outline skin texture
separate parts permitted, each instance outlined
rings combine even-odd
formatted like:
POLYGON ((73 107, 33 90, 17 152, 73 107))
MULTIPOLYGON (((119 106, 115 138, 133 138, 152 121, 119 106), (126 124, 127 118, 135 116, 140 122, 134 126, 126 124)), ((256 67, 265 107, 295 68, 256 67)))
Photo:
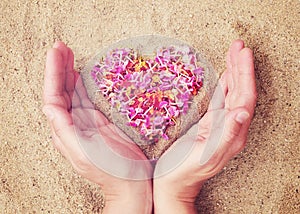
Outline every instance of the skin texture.
POLYGON ((187 134, 178 140, 158 161, 154 171, 144 155, 136 145, 124 135, 98 111, 94 110, 93 106, 88 97, 79 74, 74 69, 74 56, 72 50, 61 42, 56 42, 47 54, 45 74, 43 111, 47 117, 51 128, 54 147, 70 162, 77 173, 100 186, 104 191, 106 199, 105 213, 152 213, 196 213, 194 206, 194 201, 204 182, 219 172, 229 160, 244 148, 256 101, 256 94, 255 79, 252 50, 244 47, 243 41, 237 40, 232 43, 227 55, 227 68, 219 82, 219 88, 212 98, 208 111, 196 126, 196 135, 187 134), (143 164, 135 165, 133 161, 115 163, 121 166, 125 177, 135 177, 134 173, 139 173, 140 177, 145 177, 145 179, 135 180, 126 179, 111 175, 95 166, 85 155, 80 147, 79 141, 94 142, 99 138, 103 139, 113 150, 122 156, 131 160, 145 160, 143 164), (193 148, 183 161, 175 167, 172 165, 178 152, 186 143, 193 143, 193 148), (213 154, 207 157, 206 149, 211 145, 216 145, 213 154), (153 174, 155 179, 146 179, 153 174), (217 140, 214 136, 220 136, 217 140))

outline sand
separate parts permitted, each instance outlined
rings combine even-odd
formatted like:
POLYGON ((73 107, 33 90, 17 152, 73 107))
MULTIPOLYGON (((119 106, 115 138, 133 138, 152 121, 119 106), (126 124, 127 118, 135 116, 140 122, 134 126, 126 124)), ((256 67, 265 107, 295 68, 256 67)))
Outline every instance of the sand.
POLYGON ((249 1, 240 0, 214 1, 207 0, 195 1, 133 1, 129 0, 111 1, 32 1, 2 0, 0 4, 0 107, 1 111, 0 138, 0 213, 100 213, 105 203, 101 189, 77 175, 69 163, 52 147, 50 132, 46 119, 41 112, 44 64, 46 51, 57 40, 63 40, 75 51, 75 67, 80 70, 91 57, 101 49, 116 41, 134 36, 148 34, 157 34, 171 37, 185 41, 201 51, 219 73, 225 69, 224 57, 228 47, 233 39, 240 38, 244 40, 247 46, 254 50, 257 85, 259 95, 254 119, 251 127, 246 149, 232 160, 218 175, 207 182, 200 193, 197 202, 199 213, 295 213, 300 210, 300 189, 299 108, 299 89, 300 85, 299 64, 300 2, 296 0, 261 1, 257 0, 249 1))

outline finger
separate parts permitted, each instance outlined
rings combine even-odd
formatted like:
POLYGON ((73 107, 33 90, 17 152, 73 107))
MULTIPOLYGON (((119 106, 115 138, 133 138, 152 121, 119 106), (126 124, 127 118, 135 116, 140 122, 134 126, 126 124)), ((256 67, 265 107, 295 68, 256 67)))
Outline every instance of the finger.
POLYGON ((237 70, 238 68, 238 81, 239 83, 235 90, 237 90, 236 94, 238 94, 236 102, 235 107, 243 106, 247 108, 250 113, 253 114, 257 95, 255 81, 254 65, 253 52, 248 48, 244 48, 240 53, 238 59, 237 70))
POLYGON ((47 117, 50 123, 53 130, 54 134, 61 143, 61 147, 59 148, 64 148, 64 156, 71 161, 70 157, 83 158, 85 158, 78 144, 77 134, 76 133, 71 116, 67 111, 67 110, 61 107, 53 105, 49 104, 51 105, 46 105, 43 107, 43 111, 47 117))
POLYGON ((75 90, 78 96, 81 103, 81 106, 86 108, 90 108, 94 109, 94 107, 89 98, 87 94, 87 93, 86 89, 82 80, 82 78, 83 77, 79 76, 76 83, 75 90))
POLYGON ((72 96, 72 107, 73 111, 75 107, 76 108, 80 107, 81 109, 81 102, 79 97, 77 93, 76 92, 75 90, 72 96))
POLYGON ((65 91, 64 89, 63 95, 67 103, 67 107, 70 111, 71 105, 72 93, 72 86, 74 91, 74 78, 72 73, 69 72, 73 70, 73 64, 74 58, 73 53, 70 48, 67 47, 63 42, 59 41, 53 45, 53 47, 61 52, 63 60, 64 70, 65 74, 64 75, 64 85, 65 91))
POLYGON ((228 91, 229 89, 232 90, 234 85, 232 75, 232 65, 230 57, 231 48, 229 48, 229 49, 226 56, 226 69, 225 74, 226 72, 227 79, 228 91))
POLYGON ((74 55, 71 49, 69 47, 68 49, 68 55, 66 68, 66 72, 65 85, 66 93, 68 101, 68 109, 70 110, 72 106, 72 103, 73 95, 77 93, 74 93, 75 78, 74 69, 74 55))
POLYGON ((60 42, 56 42, 53 47, 55 47, 48 51, 46 63, 45 81, 44 98, 44 102, 47 104, 51 103, 53 104, 62 106, 70 110, 71 104, 71 100, 67 93, 65 89, 65 83, 66 75, 65 73, 66 67, 67 51, 68 49, 64 43, 60 42))
POLYGON ((52 141, 54 148, 60 152, 60 149, 59 140, 57 136, 54 131, 53 126, 52 128, 52 124, 50 124, 51 131, 51 135, 52 141))
POLYGON ((238 55, 241 49, 242 50, 244 47, 244 42, 241 40, 234 40, 229 49, 229 51, 227 55, 227 63, 228 81, 229 85, 228 85, 230 93, 232 91, 237 83, 237 67, 238 55))
POLYGON ((67 153, 65 149, 57 135, 56 135, 53 127, 51 125, 52 141, 53 145, 56 150, 61 153, 62 156, 66 157, 67 153))
POLYGON ((60 51, 56 49, 51 49, 47 51, 46 65, 44 83, 44 101, 46 104, 50 101, 52 97, 59 96, 63 96, 64 86, 64 68, 63 59, 62 55, 60 51))
POLYGON ((206 141, 211 133, 215 128, 216 130, 216 125, 217 123, 220 127, 221 126, 224 124, 224 117, 226 110, 224 109, 215 109, 217 110, 212 110, 207 112, 201 119, 198 124, 199 124, 198 131, 198 138, 197 136, 198 141, 206 141), (222 119, 219 119, 220 118, 222 119))
POLYGON ((63 61, 63 63, 65 67, 67 66, 68 56, 68 48, 63 42, 59 41, 58 41, 54 43, 53 48, 54 48, 60 51, 62 55, 63 61))
POLYGON ((74 89, 72 97, 72 108, 82 107, 81 106, 81 102, 79 97, 77 93, 76 92, 76 86, 77 88, 76 84, 80 75, 77 71, 74 70, 73 72, 74 82, 74 89))
POLYGON ((225 122, 224 131, 222 137, 222 142, 221 147, 222 145, 229 146, 233 145, 231 144, 235 139, 239 137, 242 127, 242 125, 246 123, 249 120, 250 116, 250 115, 246 109, 238 109, 228 113, 228 115, 226 115, 225 122))
POLYGON ((236 150, 239 150, 241 146, 243 146, 245 142, 241 142, 236 139, 244 139, 240 137, 242 128, 244 124, 248 123, 250 115, 245 108, 238 108, 225 114, 225 123, 219 122, 217 123, 224 124, 219 126, 214 127, 213 131, 208 138, 204 149, 200 159, 200 164, 202 165, 207 164, 205 163, 214 165, 219 164, 226 153, 230 153, 230 155, 234 155, 236 150))
POLYGON ((213 95, 208 108, 208 111, 224 108, 225 104, 225 98, 227 94, 228 88, 227 78, 228 75, 226 71, 222 74, 222 75, 218 83, 217 87, 216 87, 213 95))
MULTIPOLYGON (((95 166, 102 170, 106 171, 106 172, 119 177, 129 179, 127 178, 141 179, 148 178, 150 172, 145 172, 144 168, 145 166, 144 158, 142 161, 134 161, 133 157, 125 158, 113 152, 111 148, 106 144, 105 140, 99 134, 95 134, 89 138, 86 137, 83 132, 78 131, 67 114, 66 110, 60 107, 48 106, 44 109, 51 109, 54 116, 52 117, 51 122, 55 132, 67 152, 66 157, 71 163, 77 172, 82 175, 86 175, 87 171, 96 170, 95 166)), ((120 150, 121 154, 134 155, 133 153, 126 150, 126 145, 119 149, 118 142, 112 143, 120 150)))
POLYGON ((60 111, 64 112, 62 117, 62 115, 59 116, 64 120, 60 122, 60 123, 64 125, 67 124, 71 124, 70 117, 69 119, 68 113, 64 113, 67 111, 64 108, 58 107, 54 105, 50 104, 43 106, 43 111, 47 118, 50 124, 52 140, 54 146, 65 158, 67 154, 67 153, 61 141, 56 132, 56 128, 57 127, 53 126, 53 121, 55 117, 55 112, 57 108, 61 109, 60 111))
POLYGON ((244 42, 241 40, 237 40, 233 42, 232 48, 230 53, 230 57, 232 65, 232 74, 234 86, 233 88, 237 86, 239 84, 238 79, 239 75, 237 66, 238 64, 238 57, 240 52, 244 47, 244 42))
POLYGON ((73 121, 71 116, 69 112, 64 108, 63 107, 51 104, 47 104, 45 105, 44 105, 43 109, 42 109, 48 120, 51 124, 57 136, 60 137, 60 134, 59 127, 66 127, 71 126, 73 125, 73 121), (53 122, 55 119, 56 123, 54 125, 53 122))
POLYGON ((74 89, 72 97, 72 108, 76 108, 81 107, 81 101, 77 93, 76 92, 76 87, 77 87, 76 83, 78 79, 79 74, 75 71, 74 72, 74 89))
POLYGON ((78 153, 78 152, 77 148, 76 150, 73 151, 72 146, 71 142, 77 142, 77 136, 74 125, 72 116, 70 114, 67 110, 58 106, 52 105, 46 105, 43 107, 43 111, 46 115, 53 129, 55 135, 60 141, 68 151, 70 154, 69 150, 70 150, 76 153, 78 153))
POLYGON ((74 69, 74 56, 73 52, 69 47, 68 49, 68 55, 66 69, 66 90, 69 94, 71 98, 73 93, 75 84, 74 69))
POLYGON ((222 88, 223 94, 226 96, 228 92, 228 74, 226 70, 222 75, 219 81, 222 88))
MULTIPOLYGON (((237 143, 238 142, 240 142, 242 145, 246 143, 248 134, 249 133, 249 129, 253 115, 252 113, 248 111, 248 108, 247 111, 249 114, 250 115, 247 121, 243 123, 240 131, 239 136, 238 135, 235 139, 237 143)), ((234 150, 235 151, 234 155, 240 152, 244 147, 242 146, 239 147, 234 150)), ((235 145, 239 145, 240 144, 236 143, 235 145)))

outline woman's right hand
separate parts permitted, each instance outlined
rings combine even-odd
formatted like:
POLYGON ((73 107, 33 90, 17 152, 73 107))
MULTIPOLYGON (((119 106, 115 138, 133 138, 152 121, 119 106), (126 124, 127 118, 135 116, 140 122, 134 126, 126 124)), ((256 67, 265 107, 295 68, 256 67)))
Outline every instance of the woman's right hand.
POLYGON ((184 136, 177 141, 158 161, 155 169, 153 185, 154 201, 154 207, 155 213, 195 213, 194 201, 204 182, 216 174, 226 165, 229 160, 243 149, 245 145, 251 120, 256 103, 256 92, 253 53, 250 49, 244 47, 244 43, 240 40, 236 40, 232 44, 229 50, 227 58, 227 69, 221 77, 220 82, 210 103, 208 111, 200 121, 184 136), (180 164, 174 162, 182 155, 183 147, 191 146, 191 150, 180 164))

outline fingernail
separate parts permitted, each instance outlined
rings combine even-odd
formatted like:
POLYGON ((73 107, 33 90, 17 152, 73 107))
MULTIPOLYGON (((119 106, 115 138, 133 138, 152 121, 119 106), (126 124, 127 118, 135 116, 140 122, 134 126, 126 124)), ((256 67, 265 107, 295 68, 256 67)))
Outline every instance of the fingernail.
POLYGON ((250 116, 248 112, 245 111, 243 112, 238 113, 235 119, 236 121, 242 124, 246 121, 249 117, 250 116))
POLYGON ((43 110, 42 110, 44 114, 45 114, 48 119, 48 120, 52 121, 54 118, 54 116, 53 111, 47 108, 43 108, 43 110))

